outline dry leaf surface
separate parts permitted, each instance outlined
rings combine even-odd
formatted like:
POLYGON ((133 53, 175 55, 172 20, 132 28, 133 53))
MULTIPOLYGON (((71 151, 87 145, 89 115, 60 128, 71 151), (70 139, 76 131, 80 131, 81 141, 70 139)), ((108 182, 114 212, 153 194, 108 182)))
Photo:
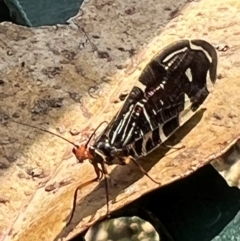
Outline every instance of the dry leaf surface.
MULTIPOLYGON (((1 88, 0 96, 2 103, 9 103, 0 107, 1 119, 7 119, 4 114, 17 117, 25 122, 45 127, 54 126, 67 138, 73 139, 67 131, 74 128, 81 130, 87 127, 94 127, 103 120, 110 120, 122 104, 113 102, 122 92, 131 88, 145 66, 162 47, 176 40, 184 38, 202 38, 214 44, 225 43, 231 47, 225 52, 219 52, 219 76, 213 92, 205 103, 206 111, 201 111, 176 134, 185 148, 179 151, 165 153, 160 149, 140 161, 144 168, 148 170, 150 175, 165 185, 190 174, 200 167, 220 156, 238 140, 240 127, 240 98, 237 91, 240 87, 239 75, 239 38, 240 4, 237 0, 219 1, 202 1, 189 3, 180 14, 169 23, 161 34, 154 33, 153 29, 160 30, 157 8, 153 1, 148 1, 149 9, 142 3, 132 7, 128 2, 125 7, 116 1, 96 1, 84 7, 85 13, 84 17, 76 21, 79 26, 84 26, 86 32, 90 33, 99 50, 93 54, 91 45, 86 40, 85 34, 73 27, 44 28, 31 30, 24 28, 19 31, 15 31, 19 27, 9 24, 0 25, 1 45, 3 60, 0 65, 4 84, 1 88), (138 49, 144 38, 151 41, 144 49, 132 58, 129 58, 134 49, 138 49), (91 98, 85 94, 90 89, 96 98, 91 98), (105 11, 110 13, 112 18, 104 16, 105 11), (10 39, 14 43, 9 47, 10 39)), ((89 163, 74 165, 76 161, 73 156, 65 155, 61 162, 61 158, 68 145, 57 138, 9 122, 1 131, 1 186, 0 231, 2 240, 48 240, 69 239, 106 215, 105 194, 103 183, 95 183, 79 191, 79 203, 71 226, 67 229, 65 225, 71 210, 74 190, 78 185, 95 177, 93 169, 89 163), (52 177, 45 186, 36 190, 38 183, 52 177), (51 172, 57 167, 56 173, 51 172)), ((115 201, 110 204, 111 210, 116 210, 146 193, 159 187, 146 178, 133 166, 121 167, 112 167, 111 175, 117 184, 111 191, 110 198, 115 201)))

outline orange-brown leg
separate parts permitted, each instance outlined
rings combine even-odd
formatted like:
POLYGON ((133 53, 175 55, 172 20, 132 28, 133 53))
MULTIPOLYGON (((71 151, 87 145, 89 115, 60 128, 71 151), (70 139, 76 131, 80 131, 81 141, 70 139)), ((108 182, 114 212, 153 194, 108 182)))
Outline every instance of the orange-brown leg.
POLYGON ((91 180, 84 183, 83 183, 76 188, 74 194, 72 210, 71 209, 70 217, 67 223, 66 224, 67 227, 70 223, 72 219, 76 208, 77 202, 77 198, 78 190, 79 190, 97 181, 100 181, 103 177, 104 176, 105 178, 104 171, 105 170, 101 170, 98 166, 97 163, 94 163, 90 162, 93 166, 96 174, 97 176, 97 177, 91 180))
POLYGON ((95 182, 96 182, 97 179, 95 178, 91 180, 84 183, 83 183, 76 188, 74 193, 73 204, 72 209, 70 215, 70 217, 67 223, 66 224, 67 227, 70 223, 72 219, 76 208, 77 202, 77 196, 78 190, 79 190, 95 182))
POLYGON ((95 163, 89 162, 93 165, 96 175, 97 175, 96 180, 97 181, 98 181, 102 180, 103 176, 103 170, 102 170, 99 168, 97 163, 95 163))
POLYGON ((125 163, 128 164, 132 161, 141 171, 144 175, 148 177, 150 180, 159 185, 163 185, 161 183, 155 180, 150 176, 146 170, 144 170, 144 169, 133 157, 129 156, 126 158, 125 159, 125 163))
POLYGON ((108 218, 110 216, 109 203, 109 189, 108 182, 108 178, 110 178, 109 174, 108 173, 106 164, 102 162, 101 165, 103 173, 104 179, 105 188, 106 194, 106 200, 107 210, 107 214, 108 218))
POLYGON ((178 145, 180 146, 175 146, 167 145, 163 143, 164 144, 161 144, 159 148, 166 148, 178 150, 185 148, 185 146, 181 144, 178 145))

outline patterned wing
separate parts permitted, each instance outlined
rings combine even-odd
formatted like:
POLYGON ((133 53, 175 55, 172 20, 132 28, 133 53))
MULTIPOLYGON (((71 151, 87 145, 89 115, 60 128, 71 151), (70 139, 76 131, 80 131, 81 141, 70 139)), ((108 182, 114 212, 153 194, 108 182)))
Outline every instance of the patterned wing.
POLYGON ((127 98, 122 108, 104 132, 100 139, 107 139, 111 147, 115 147, 111 152, 112 156, 117 154, 121 149, 121 155, 131 155, 134 157, 139 157, 145 155, 157 147, 171 135, 180 125, 180 121, 179 117, 181 113, 185 108, 185 95, 188 96, 191 102, 191 110, 194 111, 200 106, 209 94, 207 86, 207 74, 209 73, 210 80, 213 84, 216 79, 217 56, 214 48, 208 42, 201 40, 182 40, 169 45, 153 58, 143 71, 136 86, 134 86, 127 98))

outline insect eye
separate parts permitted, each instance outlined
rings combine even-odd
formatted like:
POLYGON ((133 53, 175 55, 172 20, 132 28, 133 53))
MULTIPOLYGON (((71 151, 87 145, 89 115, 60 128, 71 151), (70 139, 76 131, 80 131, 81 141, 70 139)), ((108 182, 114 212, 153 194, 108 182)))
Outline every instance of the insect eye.
POLYGON ((72 150, 73 153, 76 154, 76 149, 75 146, 72 150))

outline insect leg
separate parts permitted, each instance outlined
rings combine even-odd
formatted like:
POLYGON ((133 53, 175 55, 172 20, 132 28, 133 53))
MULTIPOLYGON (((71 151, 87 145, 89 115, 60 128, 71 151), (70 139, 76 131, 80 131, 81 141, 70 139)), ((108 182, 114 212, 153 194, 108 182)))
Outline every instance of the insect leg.
POLYGON ((96 175, 97 175, 96 180, 96 181, 100 181, 103 177, 103 171, 98 167, 97 163, 95 163, 89 162, 93 165, 96 175))
POLYGON ((144 170, 144 169, 133 157, 129 156, 124 160, 126 164, 129 164, 131 160, 139 169, 140 169, 142 173, 150 179, 150 180, 159 185, 161 185, 161 183, 156 181, 157 180, 155 180, 148 174, 146 170, 144 170))
POLYGON ((74 193, 73 204, 72 209, 70 215, 70 217, 66 224, 67 227, 70 223, 72 219, 76 208, 77 200, 77 196, 78 190, 79 190, 92 183, 96 182, 99 179, 95 178, 91 180, 84 183, 83 183, 76 188, 74 193))
MULTIPOLYGON (((79 190, 87 186, 92 183, 97 182, 95 181, 100 181, 103 177, 104 175, 104 179, 106 179, 105 176, 106 174, 104 172, 106 168, 105 167, 102 171, 98 166, 97 163, 92 163, 91 161, 91 165, 92 164, 97 175, 97 177, 91 180, 84 183, 83 183, 76 188, 74 194, 72 210, 71 209, 70 217, 66 224, 67 227, 70 223, 72 219, 76 208, 77 202, 77 198, 78 190, 79 190)), ((106 184, 105 185, 106 187, 106 184)), ((108 201, 108 198, 107 199, 108 201)))
POLYGON ((178 150, 185 148, 185 146, 180 144, 180 146, 179 147, 168 145, 167 145, 163 143, 163 144, 160 145, 159 148, 168 148, 178 150))
POLYGON ((101 162, 102 173, 104 177, 105 190, 106 194, 107 211, 107 213, 108 217, 110 215, 109 208, 109 193, 108 180, 106 180, 110 177, 109 176, 106 165, 104 162, 101 162))

